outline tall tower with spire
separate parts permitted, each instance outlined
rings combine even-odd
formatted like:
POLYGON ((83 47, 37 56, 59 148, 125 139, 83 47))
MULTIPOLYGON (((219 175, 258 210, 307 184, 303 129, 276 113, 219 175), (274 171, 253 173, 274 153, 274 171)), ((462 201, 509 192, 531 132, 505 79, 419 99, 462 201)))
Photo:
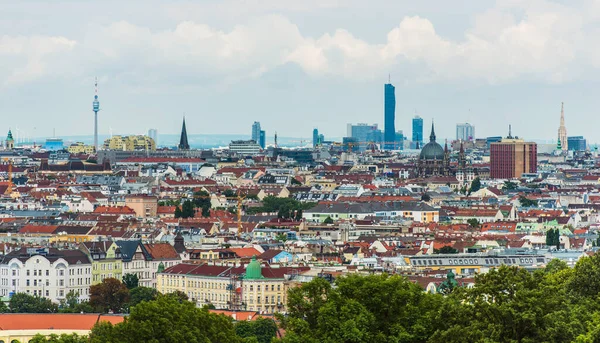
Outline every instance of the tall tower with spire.
POLYGON ((188 150, 190 149, 188 141, 187 132, 186 127, 185 118, 184 116, 183 121, 181 133, 180 140, 178 147, 179 150, 188 150))
POLYGON ((93 103, 94 121, 94 146, 96 151, 98 151, 98 113, 100 109, 100 107, 98 97, 98 86, 97 77, 95 80, 95 94, 93 103))
POLYGON ((568 149, 567 131, 566 129, 564 115, 564 103, 565 102, 561 103, 561 110, 560 125, 558 131, 558 141, 559 139, 558 145, 559 143, 562 150, 562 151, 566 152, 568 149))

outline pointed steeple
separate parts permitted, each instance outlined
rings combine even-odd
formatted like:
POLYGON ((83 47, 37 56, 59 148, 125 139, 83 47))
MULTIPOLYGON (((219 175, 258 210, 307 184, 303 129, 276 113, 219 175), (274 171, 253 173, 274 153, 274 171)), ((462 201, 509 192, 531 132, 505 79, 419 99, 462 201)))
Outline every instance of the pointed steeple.
POLYGON ((561 102, 561 113, 560 122, 560 126, 565 126, 564 111, 564 102, 561 102))
POLYGON ((179 150, 189 150, 190 148, 188 142, 187 132, 186 128, 185 117, 183 119, 182 129, 181 133, 180 140, 178 147, 179 150))
POLYGON ((436 141, 436 137, 434 129, 434 124, 432 120, 432 124, 430 138, 430 142, 434 142, 436 141))

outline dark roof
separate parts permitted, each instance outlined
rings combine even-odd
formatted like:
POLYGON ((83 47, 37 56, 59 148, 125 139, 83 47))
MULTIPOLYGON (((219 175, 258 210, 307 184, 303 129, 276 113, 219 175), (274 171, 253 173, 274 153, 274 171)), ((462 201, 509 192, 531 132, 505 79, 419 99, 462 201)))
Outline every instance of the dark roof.
POLYGON ((85 253, 79 250, 60 250, 55 248, 37 249, 23 247, 4 256, 1 263, 6 265, 11 259, 16 258, 22 262, 26 261, 33 256, 43 256, 52 263, 62 258, 70 264, 75 264, 80 263, 87 264, 91 264, 91 261, 85 253))

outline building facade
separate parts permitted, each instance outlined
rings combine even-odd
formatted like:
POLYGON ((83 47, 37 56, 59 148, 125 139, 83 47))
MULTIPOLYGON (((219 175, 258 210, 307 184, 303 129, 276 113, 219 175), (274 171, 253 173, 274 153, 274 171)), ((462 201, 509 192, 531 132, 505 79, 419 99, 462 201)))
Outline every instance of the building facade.
POLYGON ((420 116, 415 116, 412 121, 412 136, 413 148, 419 149, 422 147, 423 143, 423 120, 420 116))
POLYGON ((84 252, 92 261, 92 280, 91 285, 100 284, 105 278, 115 278, 122 281, 122 258, 120 250, 114 242, 110 241, 101 241, 99 242, 85 242, 80 244, 80 250, 84 252))
POLYGON ((587 148, 587 143, 586 139, 582 136, 572 136, 567 138, 568 146, 568 150, 571 151, 585 151, 587 148))
POLYGON ((504 179, 520 178, 525 173, 537 173, 537 144, 533 142, 526 142, 522 139, 514 138, 510 136, 500 142, 491 143, 490 148, 490 158, 491 164, 490 177, 504 179))
POLYGON ((125 197, 125 205, 135 211, 136 217, 141 218, 152 218, 157 216, 158 200, 155 196, 145 195, 130 195, 125 197))
POLYGON ((395 87, 390 83, 384 85, 384 149, 388 150, 392 150, 396 149, 395 136, 396 138, 395 121, 395 109, 396 105, 395 92, 395 87))
POLYGON ((468 123, 460 123, 456 125, 456 140, 463 141, 473 141, 475 138, 475 127, 472 125, 468 123))
POLYGON ((186 294, 190 299, 200 305, 212 304, 218 309, 245 310, 266 313, 286 312, 287 291, 293 275, 298 273, 302 268, 295 269, 284 267, 277 268, 263 267, 254 257, 251 262, 244 267, 240 266, 235 267, 219 265, 199 264, 179 264, 169 268, 158 274, 157 285, 157 290, 162 293, 170 293, 176 291, 180 291, 186 294))
POLYGON ((257 141, 251 140, 233 140, 229 145, 229 150, 236 153, 240 155, 256 155, 260 153, 261 148, 257 141))
POLYGON ((117 135, 105 140, 104 145, 104 150, 111 150, 132 151, 136 150, 155 151, 156 149, 156 145, 154 140, 148 136, 141 135, 129 136, 119 136, 117 135))
POLYGON ((79 296, 79 300, 89 300, 89 288, 92 283, 92 262, 85 253, 79 250, 61 250, 54 248, 28 248, 24 247, 5 255, 0 262, 0 296, 8 296, 15 293, 25 293, 35 296, 45 297, 54 302, 61 302, 70 291, 75 291, 79 296))

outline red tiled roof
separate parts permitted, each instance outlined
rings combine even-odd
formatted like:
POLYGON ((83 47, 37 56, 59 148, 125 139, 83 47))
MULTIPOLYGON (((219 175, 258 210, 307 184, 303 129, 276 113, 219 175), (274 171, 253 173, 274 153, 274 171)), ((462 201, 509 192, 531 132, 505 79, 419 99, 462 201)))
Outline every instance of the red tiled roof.
POLYGON ((0 314, 0 330, 45 330, 49 329, 60 330, 91 330, 94 325, 98 322, 105 321, 114 324, 120 323, 124 320, 123 316, 95 314, 26 314, 0 314))
POLYGON ((152 244, 144 244, 144 247, 152 257, 152 259, 156 260, 163 259, 178 259, 180 256, 172 245, 168 243, 154 243, 152 244))
POLYGON ((19 233, 42 233, 51 234, 55 232, 58 227, 59 226, 53 225, 37 225, 30 224, 23 226, 19 231, 19 233))
POLYGON ((108 206, 100 206, 95 209, 93 213, 110 214, 120 214, 131 215, 135 215, 135 211, 132 209, 126 206, 114 206, 116 207, 108 206))

